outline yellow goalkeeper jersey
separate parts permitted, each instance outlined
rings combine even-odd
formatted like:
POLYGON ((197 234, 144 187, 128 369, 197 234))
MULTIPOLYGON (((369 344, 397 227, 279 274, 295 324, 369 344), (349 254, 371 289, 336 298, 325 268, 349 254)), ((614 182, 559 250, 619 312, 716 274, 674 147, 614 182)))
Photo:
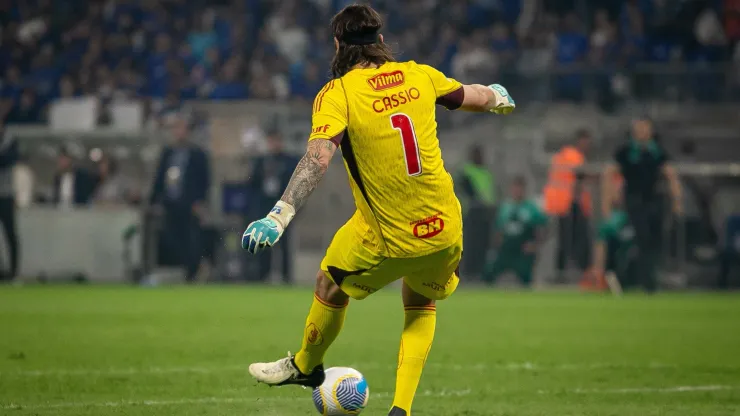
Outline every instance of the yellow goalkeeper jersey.
POLYGON ((445 169, 438 140, 435 113, 437 103, 453 110, 460 106, 464 95, 461 83, 446 76, 432 67, 410 62, 388 62, 377 68, 354 69, 342 77, 328 82, 315 98, 312 116, 312 130, 309 140, 324 139, 332 140, 340 146, 359 216, 363 221, 355 221, 364 240, 374 246, 381 255, 394 258, 416 257, 444 249, 459 241, 462 233, 462 221, 460 205, 453 188, 453 180, 445 169))

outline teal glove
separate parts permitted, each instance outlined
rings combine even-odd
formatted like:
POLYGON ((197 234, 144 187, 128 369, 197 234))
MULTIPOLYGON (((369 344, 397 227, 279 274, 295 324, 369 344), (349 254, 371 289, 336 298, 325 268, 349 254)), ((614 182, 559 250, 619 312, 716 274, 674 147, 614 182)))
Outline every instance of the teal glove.
POLYGON ((252 254, 256 254, 266 247, 271 247, 279 240, 284 230, 282 226, 272 218, 267 217, 250 223, 242 237, 242 248, 246 250, 252 254))
POLYGON ((506 88, 499 84, 492 84, 488 86, 493 92, 496 96, 497 100, 497 106, 490 111, 496 114, 503 115, 509 114, 515 110, 516 106, 515 102, 509 94, 506 88))

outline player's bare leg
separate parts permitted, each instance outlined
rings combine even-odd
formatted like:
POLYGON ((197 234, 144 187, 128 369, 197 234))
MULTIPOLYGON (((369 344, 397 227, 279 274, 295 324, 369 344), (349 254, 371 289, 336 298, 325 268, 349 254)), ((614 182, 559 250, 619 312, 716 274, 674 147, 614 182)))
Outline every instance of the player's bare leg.
POLYGON ((310 387, 317 387, 325 381, 323 363, 325 353, 338 335, 344 323, 345 313, 349 298, 339 287, 320 270, 317 275, 314 299, 305 326, 301 350, 295 355, 270 363, 255 363, 249 366, 249 373, 260 382, 279 386, 292 384, 310 387))
POLYGON ((402 294, 405 312, 405 319, 400 348, 395 394, 392 408, 388 416, 407 416, 411 414, 411 407, 434 336, 436 324, 436 310, 435 301, 421 295, 414 291, 404 282, 402 290, 402 294))

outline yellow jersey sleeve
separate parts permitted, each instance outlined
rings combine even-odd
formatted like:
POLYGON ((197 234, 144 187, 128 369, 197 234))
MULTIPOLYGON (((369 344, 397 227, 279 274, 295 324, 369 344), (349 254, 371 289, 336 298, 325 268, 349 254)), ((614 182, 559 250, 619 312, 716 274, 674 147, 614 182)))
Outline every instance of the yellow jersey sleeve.
POLYGON ((326 139, 331 140, 341 136, 347 127, 348 123, 348 107, 344 90, 341 81, 337 80, 332 80, 325 85, 319 92, 316 97, 313 104, 312 121, 312 130, 308 140, 321 139, 326 139))
POLYGON ((443 97, 458 90, 462 87, 462 83, 452 78, 448 78, 440 71, 428 65, 418 64, 419 68, 428 75, 434 87, 437 98, 443 97))

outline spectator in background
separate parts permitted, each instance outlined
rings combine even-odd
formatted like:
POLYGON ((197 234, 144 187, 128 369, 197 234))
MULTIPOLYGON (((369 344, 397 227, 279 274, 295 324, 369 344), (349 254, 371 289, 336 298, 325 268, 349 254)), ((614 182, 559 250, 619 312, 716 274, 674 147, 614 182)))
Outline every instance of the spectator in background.
POLYGON ((727 56, 727 49, 728 41, 719 17, 714 9, 710 5, 706 5, 696 18, 694 25, 694 35, 696 42, 695 49, 689 58, 697 64, 697 70, 692 79, 694 94, 697 99, 705 101, 717 101, 723 92, 724 81, 723 83, 724 68, 719 72, 713 68, 707 68, 707 63, 718 63, 727 56))
POLYGON ((19 257, 19 247, 18 238, 16 232, 16 224, 15 220, 16 212, 16 205, 14 183, 14 167, 18 161, 19 155, 18 144, 15 138, 4 129, 4 125, 0 121, 0 223, 4 229, 10 262, 9 268, 0 271, 0 281, 7 280, 12 280, 18 275, 19 257))
POLYGON ((239 61, 232 58, 223 67, 219 79, 208 96, 209 99, 216 100, 240 100, 248 98, 248 90, 245 84, 239 80, 238 74, 240 66, 239 61))
POLYGON ((28 162, 27 156, 23 154, 19 154, 18 163, 15 165, 13 175, 15 195, 16 202, 16 206, 20 208, 26 208, 32 205, 35 201, 35 174, 28 162))
POLYGON ((309 61, 302 67, 303 71, 292 80, 291 87, 291 96, 311 101, 317 96, 316 95, 326 82, 326 78, 321 76, 319 70, 318 65, 313 62, 309 61))
POLYGON ((532 274, 536 259, 537 252, 544 238, 547 218, 534 201, 526 199, 526 180, 522 177, 516 177, 510 184, 510 197, 501 204, 498 211, 498 219, 496 223, 496 243, 498 250, 495 261, 486 266, 483 276, 483 281, 492 285, 500 275, 508 271, 514 272, 524 286, 530 287, 532 280, 532 274))
POLYGON ((567 72, 556 77, 556 92, 557 98, 570 101, 580 102, 583 98, 583 76, 579 71, 579 65, 583 63, 588 51, 588 38, 583 34, 578 16, 574 13, 570 13, 564 18, 561 31, 557 36, 557 43, 556 58, 557 62, 566 68, 567 72))
POLYGON ((93 201, 94 205, 105 205, 109 206, 124 205, 133 202, 133 192, 130 181, 124 175, 120 173, 117 161, 107 155, 103 155, 97 163, 97 185, 94 192, 93 201))
POLYGON ((638 280, 649 294, 657 291, 657 280, 656 271, 660 255, 660 239, 664 213, 662 209, 661 196, 658 190, 658 184, 662 176, 667 179, 672 199, 672 210, 675 216, 682 216, 682 189, 675 169, 669 162, 665 151, 655 139, 652 122, 645 117, 633 121, 630 140, 618 149, 614 157, 615 163, 608 166, 604 172, 602 184, 602 206, 605 218, 612 217, 611 202, 614 193, 613 178, 616 173, 620 173, 624 177, 626 210, 630 221, 635 230, 638 253, 636 269, 639 273, 638 280))
POLYGON ((20 68, 14 65, 8 67, 3 78, 2 87, 0 91, 0 97, 4 100, 9 100, 11 103, 20 98, 21 94, 23 91, 23 85, 20 68))
POLYGON ((467 80, 474 79, 485 74, 490 77, 492 72, 497 69, 497 60, 489 45, 485 43, 484 33, 479 31, 473 36, 461 39, 457 52, 452 60, 452 71, 454 78, 462 80, 467 80))
POLYGON ((65 75, 60 79, 58 87, 58 91, 57 95, 59 98, 68 99, 79 97, 79 92, 77 89, 73 79, 70 75, 65 75))
POLYGON ((305 29, 298 25, 296 20, 295 13, 289 10, 275 16, 273 20, 268 23, 269 26, 279 52, 289 63, 295 63, 303 61, 309 46, 309 37, 305 29))
POLYGON ((731 52, 740 50, 738 47, 740 40, 740 0, 723 0, 722 14, 721 14, 724 20, 724 30, 731 47, 731 52))
POLYGON ((723 238, 721 242, 719 256, 720 267, 717 285, 718 289, 723 290, 727 290, 731 287, 730 280, 732 270, 735 266, 735 276, 740 276, 740 273, 737 269, 737 265, 740 264, 740 215, 736 214, 729 215, 723 225, 725 230, 723 238))
POLYGON ((57 161, 57 172, 54 177, 53 185, 52 198, 53 203, 57 206, 65 208, 69 208, 88 204, 90 200, 96 184, 93 176, 87 171, 76 166, 72 157, 65 148, 60 148, 57 161))
POLYGON ((486 166, 484 148, 479 144, 469 148, 468 159, 463 165, 456 176, 456 193, 461 202, 463 213, 464 228, 469 231, 464 234, 464 243, 467 254, 463 260, 462 269, 463 274, 470 278, 479 278, 482 272, 490 246, 490 234, 495 213, 496 195, 496 189, 495 178, 490 169, 486 166))
MULTIPOLYGON (((250 204, 254 213, 262 213, 270 210, 275 203, 281 196, 282 192, 287 186, 299 159, 285 151, 282 138, 277 132, 272 132, 268 137, 267 142, 268 148, 266 153, 256 158, 252 163, 252 171, 248 181, 254 201, 250 204)), ((265 251, 259 257, 259 278, 263 283, 269 279, 272 268, 273 259, 272 254, 278 249, 281 253, 282 271, 282 280, 285 284, 292 282, 293 248, 291 242, 292 234, 288 232, 281 237, 281 245, 276 246, 274 250, 265 251)))
POLYGON ((33 85, 40 101, 45 102, 53 96, 56 86, 61 76, 61 71, 54 61, 54 48, 50 45, 46 45, 41 50, 32 60, 32 65, 29 72, 25 77, 26 85, 33 85))
POLYGON ((6 120, 8 124, 37 124, 43 121, 42 105, 38 101, 37 96, 34 90, 26 87, 21 94, 20 98, 10 111, 7 116, 6 120))
POLYGON ((210 177, 211 173, 207 154, 190 141, 190 127, 188 121, 182 116, 173 121, 171 132, 173 143, 162 150, 155 175, 150 204, 162 207, 164 215, 164 226, 162 232, 161 253, 164 258, 164 263, 180 265, 186 267, 186 278, 189 283, 194 282, 199 268, 202 255, 201 232, 201 223, 204 219, 210 186, 210 177))
POLYGON ((613 77, 617 76, 616 72, 619 67, 619 45, 617 37, 616 27, 610 19, 608 12, 604 9, 600 9, 595 12, 594 28, 590 38, 590 62, 597 70, 594 72, 593 81, 596 88, 598 102, 603 110, 608 111, 615 110, 616 100, 612 85, 613 77))
POLYGON ((591 134, 586 130, 579 130, 572 144, 564 146, 560 151, 553 156, 547 182, 544 191, 544 210, 548 215, 557 219, 558 236, 557 249, 557 279, 566 281, 565 272, 567 268, 569 259, 574 259, 580 273, 584 272, 590 264, 589 219, 592 212, 592 203, 591 196, 584 182, 587 177, 581 170, 585 164, 592 144, 591 134))
POLYGON ((188 35, 188 42, 196 59, 202 62, 206 56, 206 52, 212 47, 217 46, 218 40, 217 34, 214 30, 214 25, 216 17, 214 10, 208 10, 201 15, 197 15, 199 18, 197 28, 188 35))

